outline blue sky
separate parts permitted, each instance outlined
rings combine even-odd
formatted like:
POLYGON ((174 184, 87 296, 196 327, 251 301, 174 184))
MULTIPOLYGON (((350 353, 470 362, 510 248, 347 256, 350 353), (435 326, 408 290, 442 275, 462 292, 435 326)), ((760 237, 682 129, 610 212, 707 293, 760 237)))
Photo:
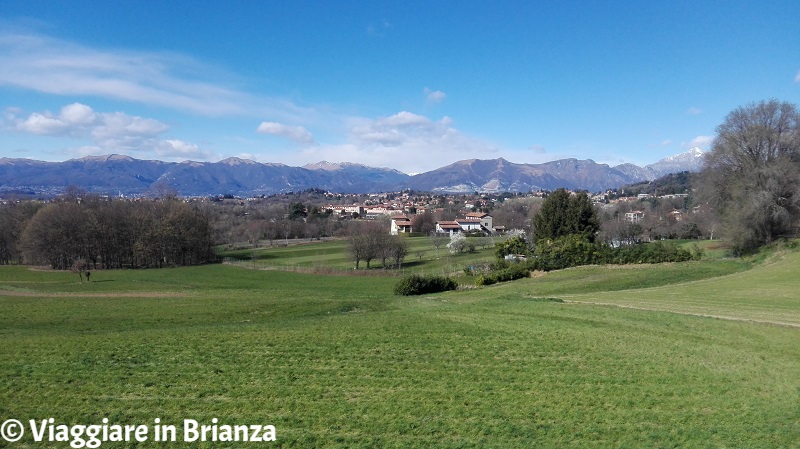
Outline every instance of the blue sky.
POLYGON ((0 13, 0 156, 53 160, 116 153, 142 159, 215 161, 233 156, 298 166, 323 160, 392 167, 408 173, 427 171, 462 159, 503 157, 517 163, 535 163, 571 157, 616 165, 625 161, 644 165, 696 146, 707 150, 716 128, 733 108, 769 98, 800 104, 800 1, 748 1, 445 1, 423 2, 348 1, 113 1, 3 0, 0 13))

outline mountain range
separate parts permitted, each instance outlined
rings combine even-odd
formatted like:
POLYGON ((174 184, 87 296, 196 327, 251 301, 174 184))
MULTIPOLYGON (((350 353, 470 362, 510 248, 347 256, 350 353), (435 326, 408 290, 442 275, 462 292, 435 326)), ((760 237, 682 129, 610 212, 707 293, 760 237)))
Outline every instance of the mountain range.
POLYGON ((632 183, 652 180, 670 173, 700 170, 704 153, 696 147, 687 152, 666 158, 644 167, 628 164, 612 166, 588 160, 564 159, 538 164, 517 164, 504 159, 482 160, 476 159, 464 160, 427 172, 411 176, 393 169, 369 167, 361 164, 321 162, 298 167, 275 163, 261 163, 239 158, 230 158, 215 162, 166 162, 154 160, 141 160, 122 155, 92 156, 60 162, 49 162, 16 158, 0 158, 0 192, 23 191, 38 194, 58 193, 68 186, 77 186, 93 192, 109 194, 141 195, 162 184, 185 196, 208 196, 228 193, 243 196, 252 196, 318 188, 340 193, 369 193, 410 189, 435 192, 525 192, 533 190, 551 190, 562 187, 596 192, 632 183))

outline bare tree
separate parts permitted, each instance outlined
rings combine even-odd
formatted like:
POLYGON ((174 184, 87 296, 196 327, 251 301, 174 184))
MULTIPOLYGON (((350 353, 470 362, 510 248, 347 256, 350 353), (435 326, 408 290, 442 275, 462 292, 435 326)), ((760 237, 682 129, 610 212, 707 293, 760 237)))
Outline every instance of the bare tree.
POLYGON ((795 105, 770 99, 738 108, 730 113, 719 127, 710 152, 706 155, 700 181, 700 201, 720 215, 727 235, 737 252, 748 252, 776 238, 796 234, 800 209, 800 113, 795 105))
POLYGON ((398 236, 393 236, 392 249, 392 257, 394 262, 394 266, 398 269, 400 269, 405 258, 409 250, 409 246, 407 240, 398 236))
POLYGON ((435 221, 433 213, 427 212, 422 213, 418 214, 412 216, 411 221, 412 231, 417 233, 428 234, 431 232, 435 231, 435 221))
MULTIPOLYGON (((87 264, 85 260, 81 258, 77 258, 73 263, 70 269, 71 272, 79 275, 80 281, 83 284, 83 274, 87 267, 87 264)), ((89 276, 87 271, 87 282, 89 276)))
POLYGON ((442 247, 446 245, 449 241, 449 237, 432 231, 429 235, 429 240, 436 251, 436 257, 439 258, 439 252, 442 247))
POLYGON ((366 222, 362 223, 354 223, 348 230, 347 238, 349 254, 355 263, 355 269, 358 269, 361 261, 366 262, 366 267, 370 268, 371 261, 380 256, 381 243, 385 241, 389 231, 385 229, 378 223, 372 222, 366 222))

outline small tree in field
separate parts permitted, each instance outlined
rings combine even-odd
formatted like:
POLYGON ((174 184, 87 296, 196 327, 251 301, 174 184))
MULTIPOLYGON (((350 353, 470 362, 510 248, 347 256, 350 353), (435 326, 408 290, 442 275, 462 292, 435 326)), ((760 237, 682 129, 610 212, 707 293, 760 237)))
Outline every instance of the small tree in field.
POLYGON ((437 260, 439 257, 439 251, 441 247, 445 245, 448 240, 448 238, 434 231, 429 234, 429 239, 432 245, 436 249, 436 254, 437 260))
POLYGON ((395 267, 399 269, 401 266, 409 250, 409 246, 406 239, 396 236, 391 236, 393 237, 391 246, 392 250, 391 255, 394 262, 395 267))
MULTIPOLYGON (((79 258, 74 261, 70 269, 71 273, 76 273, 79 275, 81 284, 83 281, 83 274, 87 267, 87 262, 83 259, 79 258)), ((88 279, 88 273, 87 275, 87 281, 88 279)))
POLYGON ((450 237, 450 242, 447 246, 449 249, 451 254, 455 254, 462 253, 468 246, 466 237, 460 233, 455 233, 450 237))

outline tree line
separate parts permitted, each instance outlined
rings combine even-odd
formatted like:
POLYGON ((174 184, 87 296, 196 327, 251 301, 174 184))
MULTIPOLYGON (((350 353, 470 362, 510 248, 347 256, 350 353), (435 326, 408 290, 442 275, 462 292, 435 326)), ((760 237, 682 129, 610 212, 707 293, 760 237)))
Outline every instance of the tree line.
POLYGON ((174 198, 133 202, 67 195, 59 201, 36 206, 35 211, 21 210, 16 206, 0 207, 0 221, 3 225, 0 240, 0 257, 4 263, 48 264, 54 269, 70 269, 78 262, 88 268, 155 268, 206 263, 215 260, 212 242, 212 228, 210 216, 206 211, 174 198))

